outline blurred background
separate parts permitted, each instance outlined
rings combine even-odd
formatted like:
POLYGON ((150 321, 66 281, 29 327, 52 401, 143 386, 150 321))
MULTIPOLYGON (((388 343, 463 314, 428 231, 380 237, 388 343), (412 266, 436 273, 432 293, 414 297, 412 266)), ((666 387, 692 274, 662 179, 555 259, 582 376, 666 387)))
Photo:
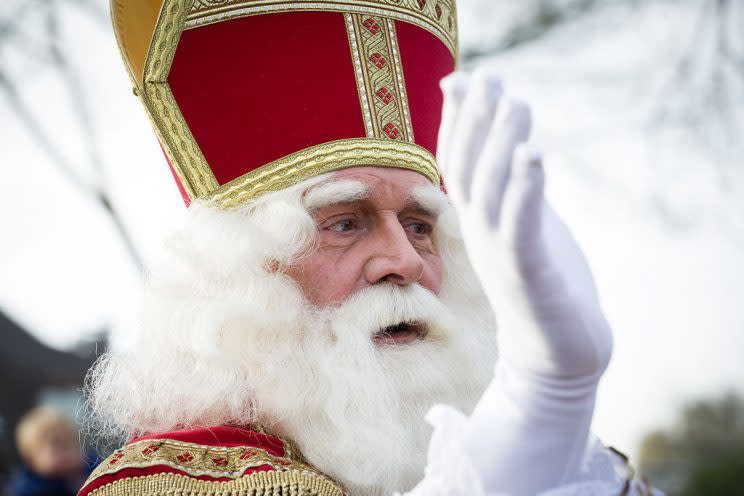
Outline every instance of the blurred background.
MULTIPOLYGON (((534 139, 547 153, 549 199, 575 232, 594 269, 606 312, 615 330, 615 355, 601 386, 594 427, 604 442, 628 454, 654 484, 672 495, 744 494, 744 269, 744 0, 459 0, 462 69, 488 64, 502 73, 508 91, 530 102, 536 120, 534 139)), ((20 417, 36 404, 50 405, 74 420, 84 371, 109 342, 124 342, 137 326, 138 301, 147 267, 164 237, 178 222, 185 209, 149 124, 132 90, 120 60, 104 0, 2 0, 0 16, 0 208, 0 488, 17 460, 14 435, 20 417)))

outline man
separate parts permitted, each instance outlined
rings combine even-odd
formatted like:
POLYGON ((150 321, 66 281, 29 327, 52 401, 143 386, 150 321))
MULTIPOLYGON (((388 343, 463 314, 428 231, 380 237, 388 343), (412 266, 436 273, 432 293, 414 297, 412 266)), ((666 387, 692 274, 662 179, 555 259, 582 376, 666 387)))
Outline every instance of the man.
POLYGON ((632 482, 623 460, 588 435, 597 384, 611 354, 611 334, 599 308, 590 273, 569 233, 544 203, 541 155, 526 145, 531 121, 527 106, 504 95, 499 82, 489 72, 450 76, 456 55, 456 14, 452 0, 197 0, 113 0, 114 27, 137 94, 147 110, 189 209, 186 224, 170 242, 162 263, 152 271, 141 331, 130 348, 103 356, 89 375, 89 396, 97 434, 123 436, 128 443, 101 464, 81 490, 80 495, 131 494, 383 495, 408 490, 413 494, 641 494, 645 486, 632 482), (433 438, 423 416, 436 404, 427 417, 435 427, 433 438), (441 191, 440 169, 449 194, 441 191))

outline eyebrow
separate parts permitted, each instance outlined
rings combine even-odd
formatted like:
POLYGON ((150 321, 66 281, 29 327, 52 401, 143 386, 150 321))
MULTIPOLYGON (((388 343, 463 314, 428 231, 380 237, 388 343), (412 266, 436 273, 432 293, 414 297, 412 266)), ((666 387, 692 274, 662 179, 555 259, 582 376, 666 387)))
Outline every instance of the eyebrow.
POLYGON ((438 217, 448 206, 448 201, 446 195, 438 188, 433 185, 429 184, 428 185, 416 187, 412 192, 405 202, 406 207, 422 211, 434 217, 438 217))
POLYGON ((303 203, 306 209, 311 212, 330 205, 340 203, 348 203, 369 197, 370 190, 369 187, 358 181, 350 180, 343 180, 341 181, 334 181, 319 185, 307 191, 303 198, 303 203))
MULTIPOLYGON (((303 204, 308 211, 312 212, 333 204, 348 203, 368 198, 370 193, 370 188, 361 182, 352 180, 342 180, 325 183, 308 190, 303 198, 303 204)), ((447 197, 440 189, 432 185, 417 186, 404 202, 404 207, 420 211, 436 218, 448 205, 447 197)))

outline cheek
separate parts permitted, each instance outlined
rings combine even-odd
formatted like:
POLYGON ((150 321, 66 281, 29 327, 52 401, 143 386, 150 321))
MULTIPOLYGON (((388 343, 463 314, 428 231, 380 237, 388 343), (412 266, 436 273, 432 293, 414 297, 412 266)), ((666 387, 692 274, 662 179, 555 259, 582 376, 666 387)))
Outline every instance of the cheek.
POLYGON ((324 307, 339 303, 356 291, 362 274, 363 260, 352 253, 336 253, 330 250, 321 249, 298 264, 291 267, 286 273, 297 282, 306 298, 313 304, 320 307, 324 307))
POLYGON ((50 473, 55 467, 55 455, 54 451, 50 448, 44 448, 39 450, 35 456, 33 461, 34 469, 38 471, 42 475, 46 475, 50 473))
POLYGON ((443 269, 441 257, 437 253, 433 253, 422 256, 424 264, 424 270, 421 281, 421 285, 436 295, 440 293, 443 275, 443 269))

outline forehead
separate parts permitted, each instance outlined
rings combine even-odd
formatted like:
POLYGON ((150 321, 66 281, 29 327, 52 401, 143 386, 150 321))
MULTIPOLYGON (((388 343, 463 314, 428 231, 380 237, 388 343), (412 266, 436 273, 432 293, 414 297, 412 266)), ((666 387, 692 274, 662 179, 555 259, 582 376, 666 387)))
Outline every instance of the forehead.
POLYGON ((336 172, 325 180, 315 184, 303 193, 303 204, 310 211, 336 204, 361 201, 382 209, 393 209, 414 208, 436 216, 447 206, 446 196, 424 176, 416 172, 402 169, 371 167, 355 167, 336 172))
POLYGON ((415 188, 432 184, 424 175, 406 169, 363 166, 343 169, 334 173, 332 177, 320 184, 343 181, 356 181, 366 186, 371 196, 382 194, 401 195, 408 197, 415 188))

